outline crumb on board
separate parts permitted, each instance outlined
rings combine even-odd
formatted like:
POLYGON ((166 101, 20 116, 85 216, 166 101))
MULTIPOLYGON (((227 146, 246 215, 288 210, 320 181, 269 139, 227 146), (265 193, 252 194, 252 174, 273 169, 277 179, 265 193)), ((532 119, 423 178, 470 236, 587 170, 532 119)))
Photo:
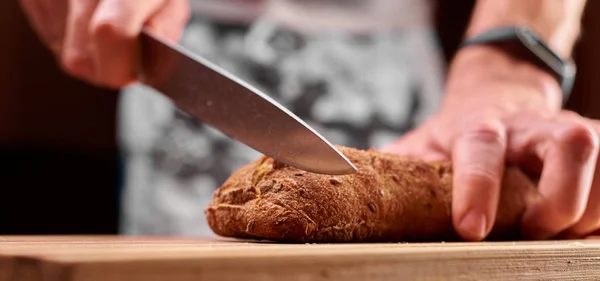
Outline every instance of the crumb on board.
POLYGON ((578 242, 573 242, 568 244, 568 246, 582 247, 586 245, 585 244, 577 241, 578 242))

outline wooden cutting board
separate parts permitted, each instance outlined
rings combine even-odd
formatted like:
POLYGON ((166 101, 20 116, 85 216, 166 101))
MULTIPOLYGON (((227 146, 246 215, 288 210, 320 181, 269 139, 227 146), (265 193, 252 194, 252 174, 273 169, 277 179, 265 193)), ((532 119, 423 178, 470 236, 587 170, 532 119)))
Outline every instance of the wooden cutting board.
POLYGON ((588 239, 573 241, 456 243, 322 244, 279 244, 218 239, 151 237, 63 236, 0 236, 0 281, 27 281, 32 280, 55 281, 143 281, 164 280, 174 281, 195 280, 307 280, 471 280, 600 280, 600 239, 588 239))

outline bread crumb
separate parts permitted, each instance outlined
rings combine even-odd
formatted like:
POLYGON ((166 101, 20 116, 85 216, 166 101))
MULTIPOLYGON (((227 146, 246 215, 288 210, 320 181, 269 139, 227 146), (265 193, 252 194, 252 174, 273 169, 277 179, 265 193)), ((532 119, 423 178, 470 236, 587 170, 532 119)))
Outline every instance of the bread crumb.
POLYGON ((374 203, 370 202, 367 204, 369 209, 370 210, 373 212, 376 212, 377 211, 377 207, 374 203))
POLYGON ((336 185, 342 184, 341 183, 341 181, 339 179, 335 178, 330 178, 329 180, 331 184, 336 185))
POLYGON ((287 219, 287 217, 280 217, 276 219, 275 225, 279 226, 283 224, 284 224, 287 219))
POLYGON ((310 199, 310 197, 308 193, 307 193, 305 189, 300 188, 298 191, 300 196, 306 199, 310 199))

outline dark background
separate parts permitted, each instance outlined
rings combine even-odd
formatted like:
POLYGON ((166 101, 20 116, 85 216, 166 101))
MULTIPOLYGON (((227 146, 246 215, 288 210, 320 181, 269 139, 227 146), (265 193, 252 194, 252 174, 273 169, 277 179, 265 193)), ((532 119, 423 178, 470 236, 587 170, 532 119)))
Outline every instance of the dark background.
MULTIPOLYGON (((52 56, 40 43, 30 28, 16 0, 0 1, 0 234, 117 234, 118 216, 116 187, 120 179, 116 138, 116 118, 117 92, 95 88, 68 77, 59 70, 52 56)), ((600 18, 591 15, 600 9, 600 1, 589 1, 584 20, 583 38, 575 50, 575 58, 578 65, 578 77, 568 107, 588 117, 600 117, 600 77, 594 73, 600 72, 600 45, 600 18)), ((446 57, 451 58, 467 24, 474 1, 456 0, 441 0, 438 10, 438 26, 446 57)))

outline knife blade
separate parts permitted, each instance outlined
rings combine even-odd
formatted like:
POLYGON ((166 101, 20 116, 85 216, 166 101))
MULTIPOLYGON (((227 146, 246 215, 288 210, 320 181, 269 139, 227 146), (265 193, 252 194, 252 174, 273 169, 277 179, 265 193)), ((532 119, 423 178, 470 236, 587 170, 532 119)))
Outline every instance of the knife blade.
POLYGON ((218 130, 228 137, 240 142, 261 153, 283 163, 314 173, 343 175, 356 172, 356 167, 338 150, 322 136, 302 120, 273 99, 253 86, 206 59, 178 45, 163 39, 149 31, 141 32, 137 67, 141 82, 168 97, 179 110, 218 130))

